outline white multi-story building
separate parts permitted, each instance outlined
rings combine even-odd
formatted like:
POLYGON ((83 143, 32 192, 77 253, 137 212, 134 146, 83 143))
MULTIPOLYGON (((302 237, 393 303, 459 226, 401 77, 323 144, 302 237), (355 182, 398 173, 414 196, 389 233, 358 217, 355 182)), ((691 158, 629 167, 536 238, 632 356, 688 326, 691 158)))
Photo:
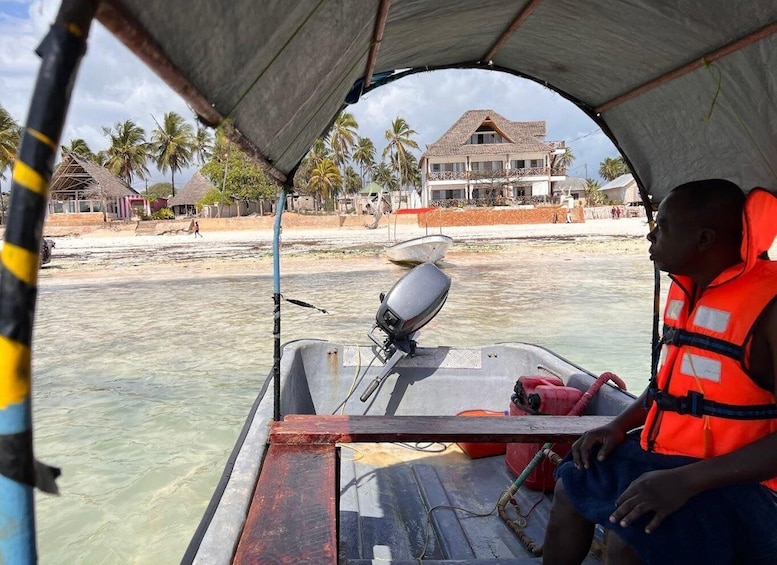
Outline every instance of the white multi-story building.
POLYGON ((516 203, 533 203, 552 200, 551 183, 566 180, 564 168, 555 166, 555 162, 565 153, 565 143, 545 141, 546 125, 544 121, 512 122, 492 110, 471 110, 464 113, 458 120, 440 139, 429 145, 419 161, 423 177, 422 204, 481 203, 487 204, 516 203))

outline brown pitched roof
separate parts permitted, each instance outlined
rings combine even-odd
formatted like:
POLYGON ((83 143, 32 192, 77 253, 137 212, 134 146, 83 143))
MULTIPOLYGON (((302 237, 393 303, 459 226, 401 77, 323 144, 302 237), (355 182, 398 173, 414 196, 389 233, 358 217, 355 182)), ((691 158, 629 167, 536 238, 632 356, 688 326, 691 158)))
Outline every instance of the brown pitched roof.
POLYGON ((108 197, 115 198, 139 194, 122 180, 110 173, 107 169, 73 153, 69 153, 58 166, 52 177, 51 186, 51 195, 71 193, 75 191, 87 191, 96 186, 101 188, 108 197))
POLYGON ((549 152, 552 148, 542 140, 546 135, 546 125, 545 121, 515 122, 509 120, 492 110, 471 110, 464 113, 458 120, 440 139, 428 146, 421 159, 432 156, 469 155, 504 153, 549 152), (468 144, 469 139, 484 122, 488 122, 507 139, 508 143, 478 145, 468 144))
POLYGON ((215 188, 211 181, 198 171, 192 177, 176 194, 174 197, 168 200, 168 206, 183 205, 195 205, 210 189, 215 188))

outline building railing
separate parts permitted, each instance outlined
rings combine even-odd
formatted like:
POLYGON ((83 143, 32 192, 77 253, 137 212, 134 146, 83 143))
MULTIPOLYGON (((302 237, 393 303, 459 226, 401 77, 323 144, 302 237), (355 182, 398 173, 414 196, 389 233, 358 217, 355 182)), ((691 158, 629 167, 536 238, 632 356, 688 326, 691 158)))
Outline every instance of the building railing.
POLYGON ((541 196, 507 198, 495 196, 493 197, 468 199, 458 198, 432 200, 430 205, 441 208, 487 207, 515 206, 522 205, 531 205, 548 204, 550 201, 548 196, 541 196))
POLYGON ((427 181, 458 180, 466 181, 471 180, 514 179, 518 179, 524 177, 546 177, 552 174, 554 176, 566 176, 566 167, 556 167, 551 170, 549 167, 526 167, 528 168, 463 171, 462 172, 452 171, 431 172, 427 174, 427 181))

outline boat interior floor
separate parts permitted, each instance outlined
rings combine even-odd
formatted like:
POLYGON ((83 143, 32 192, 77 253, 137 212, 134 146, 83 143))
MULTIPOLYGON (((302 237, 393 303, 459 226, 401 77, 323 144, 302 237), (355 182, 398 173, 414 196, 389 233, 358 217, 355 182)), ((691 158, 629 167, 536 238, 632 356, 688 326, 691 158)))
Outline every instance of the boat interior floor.
MULTIPOLYGON (((455 444, 360 444, 341 445, 339 520, 339 540, 340 562, 350 565, 363 565, 381 562, 417 564, 420 559, 429 564, 478 563, 508 565, 540 564, 542 558, 533 556, 497 513, 496 506, 501 494, 509 488, 515 478, 506 464, 504 455, 471 459, 455 444)), ((516 521, 523 514, 526 526, 522 531, 538 544, 542 544, 551 504, 551 493, 544 494, 521 487, 514 499, 518 505, 508 504, 508 516, 516 521)), ((588 565, 601 563, 592 552, 584 562, 588 565)))

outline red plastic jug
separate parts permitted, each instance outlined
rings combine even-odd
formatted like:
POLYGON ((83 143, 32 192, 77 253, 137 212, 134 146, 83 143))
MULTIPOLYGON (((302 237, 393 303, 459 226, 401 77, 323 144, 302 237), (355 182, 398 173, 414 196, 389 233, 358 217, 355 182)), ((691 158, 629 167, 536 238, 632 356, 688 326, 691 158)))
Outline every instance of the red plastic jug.
MULTIPOLYGON (((520 376, 515 385, 515 392, 510 403, 509 412, 511 416, 529 416, 533 414, 564 415, 568 413, 582 396, 582 391, 573 387, 566 387, 559 377, 534 376, 520 376)), ((510 443, 506 449, 506 465, 518 477, 542 447, 542 443, 510 443)), ((529 489, 543 491, 553 490, 555 483, 553 476, 554 465, 545 457, 523 483, 529 489)), ((572 443, 556 443, 552 450, 562 456, 567 455, 572 443)))

